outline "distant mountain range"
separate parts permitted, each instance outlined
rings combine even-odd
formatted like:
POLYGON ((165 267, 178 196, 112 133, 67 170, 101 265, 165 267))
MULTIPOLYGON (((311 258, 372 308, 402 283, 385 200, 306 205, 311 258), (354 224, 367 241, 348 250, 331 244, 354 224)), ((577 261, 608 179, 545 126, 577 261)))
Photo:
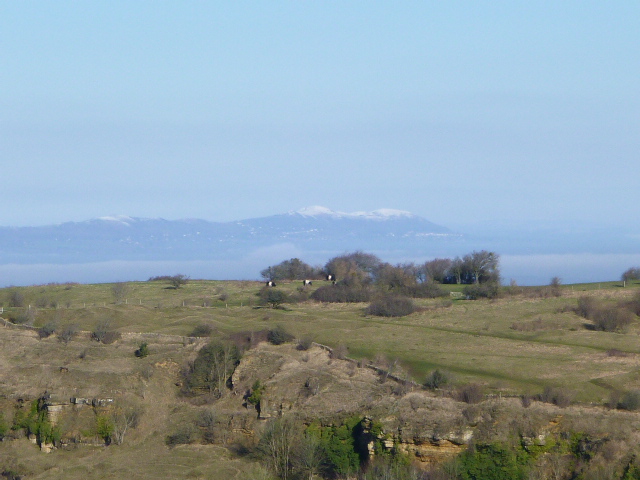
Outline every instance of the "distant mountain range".
POLYGON ((437 253, 449 246, 464 239, 462 235, 406 211, 383 209, 370 212, 345 213, 333 211, 323 207, 315 206, 279 215, 228 222, 213 222, 197 219, 171 220, 110 216, 79 222, 69 222, 56 225, 32 227, 0 227, 0 263, 83 263, 113 260, 190 260, 236 259, 258 249, 275 245, 289 244, 304 252, 338 252, 360 250, 375 252, 391 251, 427 255, 433 252, 437 253))

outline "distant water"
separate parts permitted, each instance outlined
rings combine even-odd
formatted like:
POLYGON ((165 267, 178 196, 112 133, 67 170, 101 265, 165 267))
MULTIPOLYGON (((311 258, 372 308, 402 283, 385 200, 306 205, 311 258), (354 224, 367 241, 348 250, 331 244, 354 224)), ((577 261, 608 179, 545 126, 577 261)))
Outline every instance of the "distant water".
MULTIPOLYGON (((263 257, 258 255, 252 255, 243 260, 215 261, 113 261, 94 263, 70 264, 35 264, 31 265, 17 264, 8 264, 0 265, 0 286, 45 284, 55 282, 101 283, 123 281, 146 280, 150 277, 160 275, 184 274, 194 278, 218 280, 232 279, 245 280, 259 280, 261 270, 286 258, 296 256, 305 259, 304 254, 296 255, 300 252, 289 251, 289 257, 267 255, 263 257)), ((501 255, 501 268, 503 283, 508 284, 512 278, 521 286, 548 284, 552 277, 560 277, 563 283, 577 283, 619 280, 622 273, 632 266, 640 266, 640 254, 538 254, 534 255, 501 255)), ((395 260, 382 258, 387 261, 395 262, 395 260)), ((318 260, 314 265, 324 263, 318 260)))

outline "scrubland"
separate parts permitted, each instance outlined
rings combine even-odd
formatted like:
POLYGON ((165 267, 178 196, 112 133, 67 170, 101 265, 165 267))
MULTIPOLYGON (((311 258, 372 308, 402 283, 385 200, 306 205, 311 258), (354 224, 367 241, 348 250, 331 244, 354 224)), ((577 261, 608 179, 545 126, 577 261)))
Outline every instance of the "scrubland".
MULTIPOLYGON (((389 433, 402 430, 402 421, 423 425, 422 435, 433 439, 437 428, 448 433, 472 427, 476 438, 489 437, 487 418, 502 419, 507 411, 514 417, 526 412, 540 424, 529 432, 551 431, 550 419, 563 417, 582 433, 589 429, 578 426, 581 418, 598 418, 603 427, 591 436, 607 437, 606 424, 619 430, 608 435, 621 443, 620 424, 631 439, 628 427, 639 422, 634 408, 616 409, 625 395, 640 389, 640 324, 637 317, 614 331, 599 331, 594 321, 578 314, 579 300, 588 297, 603 306, 632 302, 640 290, 638 282, 628 282, 624 289, 619 282, 561 286, 557 295, 540 288, 507 287, 498 299, 468 300, 460 296, 458 286, 444 286, 453 292, 451 298, 415 299, 419 311, 403 317, 378 317, 366 314, 367 303, 329 304, 304 299, 323 282, 302 288, 301 282, 280 282, 277 288, 296 300, 272 309, 259 303, 258 295, 262 282, 192 280, 178 289, 161 282, 133 282, 95 285, 63 284, 5 288, 0 293, 6 327, 0 326, 0 392, 5 421, 10 424, 17 402, 30 402, 46 392, 60 398, 110 398, 143 406, 144 415, 122 445, 79 442, 45 455, 18 434, 0 444, 0 459, 6 472, 20 472, 28 478, 176 478, 269 478, 264 466, 223 441, 168 445, 167 438, 201 409, 212 406, 234 420, 234 432, 251 444, 257 442, 262 428, 242 397, 256 378, 266 383, 271 405, 270 419, 282 414, 283 404, 309 421, 359 412, 379 417, 389 433), (246 351, 240 366, 247 374, 219 398, 184 396, 181 392, 181 372, 195 359, 201 347, 211 340, 239 342, 246 351), (305 351, 295 350, 295 340, 282 346, 258 346, 266 331, 280 326, 295 339, 308 339, 342 353, 333 357, 317 346, 305 351), (446 374, 447 386, 432 391, 421 386, 435 369, 446 374), (482 397, 467 403, 460 395, 468 385, 477 385, 482 397), (95 341, 95 331, 99 325, 116 334, 107 342, 95 341), (376 366, 397 380, 380 379, 380 371, 361 369, 366 365, 376 366), (144 341, 150 353, 142 358, 133 355, 144 341), (49 337, 39 334, 46 325, 53 331, 49 337), (246 366, 260 364, 263 371, 246 366), (564 400, 553 402, 557 394, 564 400)), ((79 410, 63 427, 83 438, 94 436, 96 410, 79 410)), ((421 442, 406 442, 394 433, 407 451, 421 442)))

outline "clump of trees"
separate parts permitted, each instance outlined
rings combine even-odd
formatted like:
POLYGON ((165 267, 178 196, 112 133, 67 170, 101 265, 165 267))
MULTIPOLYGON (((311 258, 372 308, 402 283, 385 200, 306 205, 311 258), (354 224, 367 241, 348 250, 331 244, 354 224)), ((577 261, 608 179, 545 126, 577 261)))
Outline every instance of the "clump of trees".
POLYGON ((111 319, 102 319, 97 322, 95 327, 91 333, 91 337, 92 339, 104 344, 110 344, 120 339, 122 335, 114 329, 112 323, 111 319))
POLYGON ((330 277, 335 280, 334 284, 321 286, 312 293, 310 298, 317 301, 339 303, 368 302, 380 293, 413 298, 432 298, 448 296, 448 292, 442 288, 440 284, 465 284, 470 286, 466 292, 468 298, 494 297, 498 295, 500 275, 499 264, 499 255, 494 252, 480 250, 455 259, 439 258, 421 264, 405 263, 393 265, 383 261, 375 255, 358 251, 337 256, 331 259, 322 267, 312 267, 296 258, 284 261, 277 265, 269 267, 261 272, 263 278, 271 280, 293 280, 323 278, 330 277))
POLYGON ((279 325, 269 330, 267 336, 268 341, 274 345, 280 345, 292 341, 295 337, 291 334, 290 334, 283 326, 279 325))
POLYGON ((364 311, 368 314, 377 316, 392 317, 400 317, 408 315, 415 312, 416 308, 412 300, 406 297, 386 294, 378 297, 370 303, 369 307, 364 311))
POLYGON ((592 297, 588 296, 581 296, 578 299, 575 311, 580 316, 593 322, 593 328, 600 331, 613 332, 623 331, 627 326, 633 322, 640 310, 640 296, 636 296, 632 301, 623 301, 614 303, 599 301, 592 297))
POLYGON ((367 285, 348 285, 344 283, 340 283, 342 284, 322 286, 315 290, 310 297, 313 300, 326 303, 352 303, 367 302, 371 299, 373 292, 372 288, 367 285))
POLYGON ((286 260, 277 265, 270 266, 260 272, 261 276, 266 280, 276 281, 281 280, 299 280, 320 278, 322 275, 322 271, 317 267, 313 267, 309 265, 297 258, 291 258, 293 259, 286 260))
POLYGON ((150 277, 147 281, 150 282, 168 282, 170 286, 169 288, 177 289, 185 285, 189 282, 190 279, 191 278, 183 274, 175 274, 177 275, 169 276, 167 275, 150 277))
POLYGON ((627 270, 621 275, 621 280, 626 282, 634 280, 640 280, 640 267, 632 267, 627 270))
POLYGON ((183 371, 183 390, 185 394, 193 395, 199 393, 208 393, 216 398, 221 397, 226 390, 229 380, 240 360, 241 356, 240 352, 236 346, 232 344, 213 341, 200 349, 195 360, 189 363, 183 371))
POLYGON ((287 302, 288 298, 286 293, 283 291, 275 288, 269 287, 263 287, 257 294, 259 298, 259 303, 264 306, 268 306, 272 308, 280 308, 282 304, 287 302))

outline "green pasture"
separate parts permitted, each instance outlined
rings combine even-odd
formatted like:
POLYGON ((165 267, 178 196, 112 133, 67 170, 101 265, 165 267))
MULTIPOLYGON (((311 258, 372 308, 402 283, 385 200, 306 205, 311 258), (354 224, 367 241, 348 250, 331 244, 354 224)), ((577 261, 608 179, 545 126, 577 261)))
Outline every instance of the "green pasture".
MULTIPOLYGON (((131 282, 127 284, 126 297, 116 302, 112 284, 83 285, 67 284, 0 289, 0 302, 4 307, 4 319, 24 311, 30 306, 35 310, 34 323, 36 327, 53 320, 59 325, 76 324, 83 330, 92 330, 99 321, 109 319, 113 327, 122 332, 150 332, 188 336, 196 326, 204 324, 213 327, 216 336, 223 337, 236 332, 265 330, 280 325, 297 337, 309 336, 317 342, 332 346, 347 345, 350 356, 357 358, 397 360, 401 371, 421 383, 430 371, 436 368, 448 371, 457 383, 481 382, 495 392, 507 394, 537 393, 547 385, 562 387, 572 391, 577 400, 601 402, 607 399, 613 389, 640 388, 640 325, 633 323, 625 333, 608 333, 589 329, 589 322, 572 312, 580 295, 596 296, 604 302, 630 298, 639 291, 638 282, 623 288, 620 282, 604 282, 595 284, 563 285, 561 297, 537 295, 534 287, 519 288, 496 300, 467 300, 458 296, 446 301, 439 299, 415 300, 422 311, 400 318, 382 318, 364 315, 366 304, 321 304, 309 300, 275 309, 259 306, 257 294, 264 284, 260 282, 194 280, 177 290, 162 282, 131 282), (24 307, 9 307, 16 292, 20 293, 24 307), (609 352, 614 349, 620 354, 612 356, 609 352)), ((303 290, 302 282, 284 282, 276 287, 290 294, 303 290)), ((306 288, 307 293, 327 283, 319 281, 306 288)), ((461 291, 461 286, 444 286, 452 292, 461 291)))

